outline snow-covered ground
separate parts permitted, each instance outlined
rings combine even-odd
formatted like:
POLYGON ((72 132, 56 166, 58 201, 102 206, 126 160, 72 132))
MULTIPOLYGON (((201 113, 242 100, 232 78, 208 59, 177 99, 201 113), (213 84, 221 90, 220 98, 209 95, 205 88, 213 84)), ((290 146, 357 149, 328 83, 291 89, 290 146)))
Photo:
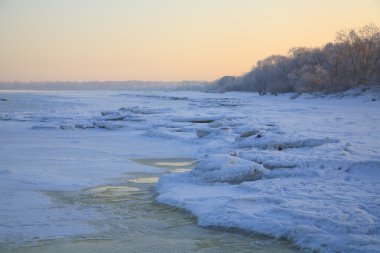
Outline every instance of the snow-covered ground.
MULTIPOLYGON (((83 215, 83 211, 61 209, 58 205, 48 216, 54 219, 69 212, 71 219, 57 225, 64 228, 59 235, 55 234, 54 220, 48 220, 38 210, 52 204, 37 190, 82 188, 98 185, 133 168, 128 159, 142 157, 195 157, 199 162, 191 172, 163 175, 157 185, 158 201, 188 210, 198 218, 198 223, 203 226, 233 227, 289 240, 301 248, 316 250, 323 252, 380 252, 380 101, 372 101, 371 96, 314 98, 307 96, 291 99, 291 95, 267 96, 245 93, 210 94, 195 92, 112 92, 54 92, 0 92, 0 187, 1 195, 0 218, 0 241, 31 240, 35 237, 52 237, 89 232, 91 228, 85 223, 94 213, 83 215)), ((150 170, 147 166, 141 166, 140 170, 150 170)))

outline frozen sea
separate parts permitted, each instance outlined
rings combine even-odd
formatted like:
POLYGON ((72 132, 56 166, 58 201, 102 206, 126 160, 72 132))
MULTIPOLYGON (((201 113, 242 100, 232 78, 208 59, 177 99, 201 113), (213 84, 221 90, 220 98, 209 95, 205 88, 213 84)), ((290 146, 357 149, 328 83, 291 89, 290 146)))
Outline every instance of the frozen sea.
POLYGON ((291 95, 261 96, 251 93, 234 93, 216 94, 196 92, 152 91, 83 91, 68 92, 0 91, 0 252, 167 252, 291 252, 315 250, 321 252, 380 252, 380 102, 369 95, 338 97, 321 97, 303 96, 291 100, 291 95))

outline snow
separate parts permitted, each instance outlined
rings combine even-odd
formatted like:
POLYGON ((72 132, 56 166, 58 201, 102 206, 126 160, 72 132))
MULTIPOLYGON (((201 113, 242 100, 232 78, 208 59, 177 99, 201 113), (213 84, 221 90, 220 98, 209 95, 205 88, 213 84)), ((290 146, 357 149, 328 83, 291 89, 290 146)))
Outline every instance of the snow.
MULTIPOLYGON (((96 218, 96 213, 85 213, 75 209, 54 209, 54 203, 41 192, 48 190, 71 190, 100 185, 111 178, 116 178, 128 171, 147 171, 152 169, 146 166, 133 164, 127 159, 149 157, 194 157, 199 161, 191 171, 161 176, 156 187, 158 194, 157 201, 187 210, 197 217, 199 225, 238 228, 279 238, 286 238, 302 249, 324 252, 380 252, 380 102, 374 101, 367 96, 325 97, 302 96, 291 100, 292 94, 276 96, 260 96, 249 93, 234 93, 216 94, 193 92, 112 91, 104 92, 0 92, 0 113, 0 188, 1 198, 0 215, 5 222, 0 223, 0 242, 15 242, 31 240, 35 236, 48 238, 70 234, 90 233, 92 228, 84 221, 96 218), (66 211, 73 220, 59 218, 63 232, 58 235, 46 217, 57 217, 66 211), (45 213, 36 212, 29 215, 27 209, 40 207, 45 213)), ((99 187, 96 194, 128 194, 129 189, 99 187)))
MULTIPOLYGON (((120 128, 110 131, 113 121, 109 121, 110 125, 104 130, 93 123, 100 122, 101 112, 126 105, 125 100, 114 98, 115 93, 93 92, 2 92, 0 96, 9 97, 9 101, 0 101, 0 157, 0 248, 12 245, 18 245, 34 241, 85 235, 99 233, 93 225, 105 215, 76 205, 63 205, 51 198, 59 192, 83 191, 90 187, 117 184, 119 179, 129 172, 151 172, 155 169, 134 163, 130 159, 145 157, 192 156, 194 148, 189 145, 182 147, 175 141, 163 141, 149 138, 137 130, 120 128), (3 115, 10 115, 6 119, 3 115), (178 146, 175 150, 172 146, 178 146)), ((108 194, 116 194, 115 188, 109 188, 108 194)), ((130 104, 136 104, 134 99, 130 104)))
POLYGON ((204 181, 210 183, 220 182, 224 182, 232 184, 238 184, 246 181, 250 181, 257 180, 261 179, 264 168, 260 165, 241 158, 231 156, 227 155, 216 154, 210 155, 204 159, 200 160, 196 167, 188 175, 193 178, 197 181, 204 181))
POLYGON ((362 182, 354 182, 328 177, 298 177, 276 178, 245 182, 239 185, 207 185, 203 183, 194 183, 191 178, 187 181, 183 175, 169 175, 161 178, 158 187, 160 194, 159 201, 187 209, 199 218, 198 223, 203 226, 218 226, 237 227, 251 231, 271 235, 278 238, 287 238, 302 248, 319 250, 323 252, 378 252, 379 244, 379 209, 378 184, 371 187, 362 182))

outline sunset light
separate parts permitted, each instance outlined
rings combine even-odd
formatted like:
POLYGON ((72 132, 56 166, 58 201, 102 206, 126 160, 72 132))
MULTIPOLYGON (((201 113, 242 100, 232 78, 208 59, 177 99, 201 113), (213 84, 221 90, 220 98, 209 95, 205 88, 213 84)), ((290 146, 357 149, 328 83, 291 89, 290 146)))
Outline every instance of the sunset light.
POLYGON ((357 27, 370 23, 380 24, 380 2, 375 0, 327 0, 313 1, 291 0, 287 1, 273 0, 266 1, 240 0, 113 0, 106 1, 96 0, 34 0, 30 1, 18 0, 0 0, 0 81, 36 81, 47 80, 51 81, 124 80, 154 80, 158 81, 185 80, 214 80, 224 75, 239 75, 250 70, 257 61, 272 54, 286 54, 290 48, 298 46, 315 47, 333 40, 337 31, 347 27, 357 27))

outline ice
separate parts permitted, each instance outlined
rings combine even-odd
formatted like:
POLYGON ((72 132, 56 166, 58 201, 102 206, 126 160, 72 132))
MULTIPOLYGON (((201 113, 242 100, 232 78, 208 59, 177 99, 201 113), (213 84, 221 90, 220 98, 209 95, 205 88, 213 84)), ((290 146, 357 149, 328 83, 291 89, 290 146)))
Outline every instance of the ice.
POLYGON ((193 156, 195 147, 191 145, 181 146, 176 142, 146 137, 143 131, 134 128, 148 129, 153 124, 137 126, 127 121, 100 121, 101 111, 116 111, 123 106, 127 107, 139 104, 141 100, 125 101, 125 97, 114 97, 115 93, 91 92, 80 93, 76 92, 47 92, 43 94, 30 92, 4 92, 4 96, 11 98, 0 106, 0 115, 7 115, 7 120, 0 120, 0 248, 45 240, 60 238, 72 238, 72 236, 88 236, 99 232, 94 224, 104 216, 98 213, 71 203, 67 204, 56 203, 51 196, 61 192, 79 191, 89 188, 95 188, 101 185, 107 187, 96 193, 89 191, 88 194, 120 197, 131 189, 120 189, 112 186, 113 181, 123 177, 128 172, 152 172, 153 168, 133 163, 129 159, 142 157, 193 156), (120 123, 124 128, 118 128, 120 123))
POLYGON ((332 139, 328 138, 320 139, 314 139, 310 138, 302 139, 295 139, 290 138, 286 139, 281 136, 277 135, 268 137, 264 135, 264 136, 257 134, 258 135, 248 138, 242 139, 238 145, 241 148, 250 148, 254 147, 262 149, 268 149, 277 150, 282 151, 280 150, 295 148, 312 147, 316 147, 324 144, 333 143, 337 143, 340 141, 337 139, 332 139))
POLYGON ((250 137, 254 135, 256 135, 257 138, 257 134, 258 135, 260 131, 256 129, 250 129, 252 130, 245 131, 240 134, 240 137, 243 138, 250 137))
MULTIPOLYGON (((369 103, 359 98, 333 99, 299 99, 294 102, 285 101, 280 97, 274 101, 269 96, 255 100, 263 103, 257 108, 240 108, 243 112, 233 114, 240 116, 245 114, 246 118, 238 117, 231 122, 218 119, 208 125, 211 129, 220 129, 229 127, 230 131, 223 132, 206 139, 201 149, 206 153, 206 158, 201 158, 197 166, 190 172, 177 175, 163 175, 157 185, 158 201, 189 210, 198 218, 198 223, 203 226, 212 226, 235 227, 290 240, 301 248, 323 252, 379 252, 380 244, 380 186, 379 147, 379 129, 375 122, 379 122, 380 116, 378 105, 369 103), (250 169, 255 164, 255 170, 250 169)), ((198 137, 207 137, 212 131, 205 127, 197 130, 198 137)), ((226 114, 224 107, 220 114, 226 114)))
POLYGON ((252 181, 260 179, 262 175, 264 169, 261 165, 236 157, 228 155, 219 154, 213 154, 215 155, 210 155, 203 159, 199 161, 197 165, 189 174, 191 177, 195 177, 197 181, 203 181, 211 183, 219 182, 223 183, 224 182, 234 184, 238 184, 247 181, 252 181))
MULTIPOLYGON (((151 171, 150 167, 130 163, 128 159, 151 157, 190 157, 198 159, 194 169, 181 165, 156 164, 156 169, 173 168, 157 182, 158 202, 186 209, 197 217, 199 226, 233 227, 289 240, 302 249, 323 252, 380 252, 380 103, 365 96, 319 97, 304 95, 291 100, 292 94, 273 96, 261 96, 249 93, 231 93, 219 94, 188 92, 112 91, 108 92, 82 92, 40 93, 4 92, 0 97, 9 99, 0 104, 0 187, 2 203, 11 203, 0 207, 1 217, 10 221, 1 227, 1 235, 7 234, 6 242, 12 243, 32 240, 33 234, 43 238, 92 232, 92 227, 84 225, 86 214, 74 207, 50 210, 55 205, 39 191, 91 189, 86 193, 120 197, 134 191, 113 186, 111 179, 121 177, 127 171, 151 171), (55 233, 54 228, 40 223, 50 215, 56 215, 63 232, 55 233), (28 220, 28 209, 40 204, 45 213, 33 212, 28 220), (68 213, 83 223, 66 220, 59 213, 68 213)), ((136 183, 155 182, 156 178, 148 178, 136 183)), ((88 213, 89 218, 96 219, 96 213, 88 213)))
POLYGON ((173 118, 172 121, 177 122, 186 122, 203 124, 207 123, 211 123, 219 119, 221 119, 224 117, 220 116, 195 116, 193 117, 183 117, 173 118))
POLYGON ((287 238, 300 247, 325 252, 378 252, 379 244, 379 200, 377 192, 380 186, 370 187, 364 183, 348 183, 341 177, 338 181, 335 177, 301 177, 279 178, 246 182, 239 185, 206 185, 190 180, 186 181, 186 176, 174 175, 162 176, 158 184, 159 201, 187 209, 198 217, 198 223, 203 226, 214 226, 237 227, 251 231, 271 235, 278 238, 287 238))
POLYGON ((215 138, 215 135, 221 134, 221 133, 220 129, 204 128, 198 128, 196 131, 196 136, 200 138, 208 137, 209 138, 215 138))
POLYGON ((113 130, 121 128, 127 127, 128 125, 124 123, 115 122, 103 121, 95 121, 94 124, 96 127, 104 129, 113 130))
POLYGON ((36 125, 32 126, 32 129, 37 130, 54 130, 59 128, 59 126, 53 125, 42 124, 40 125, 36 125))

